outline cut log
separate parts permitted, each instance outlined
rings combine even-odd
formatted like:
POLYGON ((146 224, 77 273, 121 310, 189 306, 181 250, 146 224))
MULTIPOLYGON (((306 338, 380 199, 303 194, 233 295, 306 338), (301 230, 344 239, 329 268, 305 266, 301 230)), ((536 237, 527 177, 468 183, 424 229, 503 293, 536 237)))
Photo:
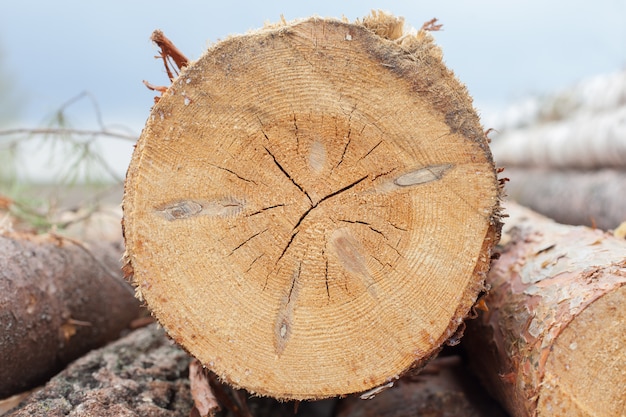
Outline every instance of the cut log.
POLYGON ((626 295, 626 241, 591 228, 561 225, 510 202, 505 207, 510 216, 502 237, 502 253, 487 276, 491 289, 485 301, 489 310, 480 314, 476 320, 469 320, 463 343, 470 354, 472 363, 486 385, 513 416, 626 416, 626 315, 623 305, 626 295))
POLYGON ((315 399, 364 391, 393 380, 410 368, 423 366, 456 331, 481 291, 493 248, 499 237, 499 184, 485 136, 465 88, 441 62, 441 52, 425 30, 399 37, 402 20, 376 13, 359 24, 317 18, 269 27, 243 36, 234 36, 210 48, 199 60, 186 66, 156 104, 139 140, 128 171, 123 204, 127 270, 142 297, 171 337, 225 381, 258 394, 284 399, 315 399))
POLYGON ((364 399, 358 396, 352 396, 341 400, 335 417, 412 417, 417 416, 440 417, 507 417, 499 405, 483 390, 468 370, 459 356, 445 356, 436 358, 427 365, 418 376, 402 378, 394 387, 377 394, 372 399, 364 399))
POLYGON ((507 184, 506 189, 507 197, 517 202, 561 223, 591 226, 606 230, 614 229, 626 220, 626 171, 614 170, 585 171, 573 170, 506 168, 505 174, 510 180, 507 184))
POLYGON ((132 288, 123 280, 119 260, 123 248, 114 244, 81 243, 77 241, 57 236, 5 232, 0 235, 0 399, 40 384, 59 371, 68 363, 88 351, 118 337, 131 320, 139 316, 140 306, 134 297, 132 288))

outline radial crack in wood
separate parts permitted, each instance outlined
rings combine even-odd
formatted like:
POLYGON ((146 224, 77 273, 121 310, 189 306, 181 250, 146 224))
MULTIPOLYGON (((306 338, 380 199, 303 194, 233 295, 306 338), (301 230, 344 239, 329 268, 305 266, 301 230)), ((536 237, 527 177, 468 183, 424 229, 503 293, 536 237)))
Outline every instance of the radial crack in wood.
POLYGON ((132 272, 135 285, 169 335, 225 381, 253 392, 283 399, 314 399, 370 390, 429 360, 454 333, 482 290, 493 247, 499 238, 499 185, 487 141, 466 90, 442 63, 441 54, 426 31, 396 37, 401 20, 377 13, 360 24, 315 18, 272 26, 241 36, 233 36, 211 47, 201 58, 185 67, 154 108, 137 145, 126 179, 124 205, 127 271, 132 272))

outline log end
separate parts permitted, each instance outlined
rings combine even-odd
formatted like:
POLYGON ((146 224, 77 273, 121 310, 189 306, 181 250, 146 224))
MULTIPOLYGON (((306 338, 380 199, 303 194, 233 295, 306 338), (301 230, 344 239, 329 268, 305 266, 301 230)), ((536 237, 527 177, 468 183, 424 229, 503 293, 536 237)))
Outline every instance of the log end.
POLYGON ((199 60, 186 67, 154 107, 134 153, 125 183, 124 224, 127 251, 125 271, 171 337, 227 382, 256 393, 284 399, 316 399, 363 391, 385 384, 430 359, 457 330, 481 291, 500 228, 500 188, 486 138, 465 88, 442 63, 440 51, 424 31, 398 37, 401 19, 365 20, 363 24, 313 18, 226 39, 210 48, 199 60))

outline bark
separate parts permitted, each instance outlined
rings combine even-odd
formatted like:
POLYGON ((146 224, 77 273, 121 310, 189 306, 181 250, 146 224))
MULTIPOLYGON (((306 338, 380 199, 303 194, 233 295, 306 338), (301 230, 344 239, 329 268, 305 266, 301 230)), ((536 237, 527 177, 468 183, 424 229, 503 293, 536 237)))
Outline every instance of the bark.
MULTIPOLYGON (((54 377, 41 389, 30 396, 5 417, 40 416, 58 416, 81 417, 86 416, 109 417, 134 416, 149 417, 187 417, 197 415, 194 409, 194 395, 190 387, 189 372, 191 359, 187 353, 168 338, 158 325, 151 325, 135 331, 105 347, 93 351, 69 365, 64 371, 54 377)), ((214 414, 219 417, 241 417, 241 408, 234 407, 229 396, 237 396, 232 401, 244 401, 247 408, 254 417, 320 417, 329 416, 335 404, 326 402, 306 403, 298 407, 293 403, 283 403, 267 398, 252 397, 243 392, 238 394, 229 387, 214 380, 211 387, 224 398, 220 405, 221 411, 214 414)))
POLYGON ((81 243, 77 240, 51 235, 36 235, 14 232, 5 232, 0 235, 0 368, 0 399, 40 384, 60 370, 68 363, 88 351, 116 338, 140 312, 140 305, 133 296, 132 288, 124 281, 120 270, 119 257, 122 251, 121 246, 111 243, 81 243))
POLYGON ((103 348, 91 352, 73 363, 49 381, 46 386, 29 397, 6 417, 39 416, 77 416, 119 417, 126 416, 159 417, 189 417, 193 403, 189 386, 188 372, 189 356, 164 335, 163 331, 158 329, 155 324, 133 332, 127 336, 103 348))
POLYGON ((438 357, 428 364, 418 376, 410 378, 404 378, 397 382, 396 386, 378 394, 373 399, 362 399, 358 396, 352 396, 340 401, 336 417, 409 417, 418 416, 441 417, 506 417, 505 413, 491 397, 484 391, 480 387, 467 370, 459 356, 438 357))
POLYGON ((626 414, 626 386, 623 379, 626 366, 626 340, 624 333, 626 318, 622 304, 626 296, 626 242, 602 231, 559 224, 510 202, 504 209, 511 215, 504 228, 500 258, 494 262, 487 280, 492 288, 484 300, 489 309, 474 320, 469 320, 463 343, 469 353, 474 368, 488 388, 501 402, 512 416, 617 416, 626 414))
POLYGON ((202 366, 200 362, 195 359, 191 361, 189 368, 189 372, 190 388, 195 408, 200 416, 201 417, 211 417, 221 410, 221 408, 210 385, 208 373, 202 366))
POLYGON ((612 170, 607 169, 595 171, 508 168, 504 172, 510 179, 506 186, 506 193, 509 198, 517 202, 561 223, 591 226, 606 230, 614 229, 626 220, 626 171, 612 170))
POLYGON ((282 399, 319 399, 368 390, 397 378, 408 369, 423 366, 452 337, 481 292, 492 249, 498 239, 500 186, 485 136, 466 89, 442 63, 441 54, 427 31, 438 26, 432 21, 414 35, 402 32, 402 20, 377 12, 360 23, 314 18, 272 26, 215 44, 198 60, 184 67, 154 108, 135 150, 125 183, 124 212, 127 272, 167 333, 223 380, 254 393, 282 399))

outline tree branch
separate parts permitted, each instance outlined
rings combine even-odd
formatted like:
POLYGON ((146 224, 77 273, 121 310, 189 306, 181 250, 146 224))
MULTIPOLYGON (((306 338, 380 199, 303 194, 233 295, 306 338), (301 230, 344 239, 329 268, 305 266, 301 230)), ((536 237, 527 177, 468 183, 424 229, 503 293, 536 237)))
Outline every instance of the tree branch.
POLYGON ((17 128, 15 129, 0 130, 0 136, 6 136, 22 134, 37 135, 68 135, 91 136, 104 136, 136 142, 137 138, 132 135, 108 131, 106 130, 88 130, 65 128, 17 128))

